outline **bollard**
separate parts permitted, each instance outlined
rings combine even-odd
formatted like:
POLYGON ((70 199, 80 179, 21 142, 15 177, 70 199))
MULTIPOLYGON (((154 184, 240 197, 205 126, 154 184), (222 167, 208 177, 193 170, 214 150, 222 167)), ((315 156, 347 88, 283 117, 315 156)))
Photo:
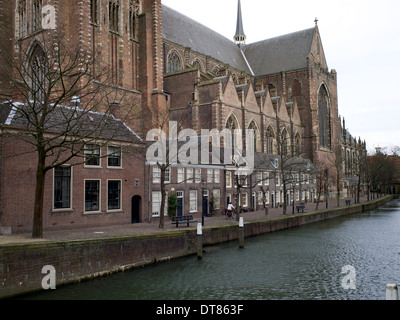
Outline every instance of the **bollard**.
POLYGON ((239 224, 239 248, 244 248, 244 222, 243 217, 240 217, 239 224))
POLYGON ((200 223, 198 223, 197 230, 197 255, 198 259, 202 259, 203 255, 203 248, 202 231, 202 224, 200 223))
POLYGON ((386 290, 386 300, 399 300, 398 297, 398 288, 396 284, 388 284, 386 290))

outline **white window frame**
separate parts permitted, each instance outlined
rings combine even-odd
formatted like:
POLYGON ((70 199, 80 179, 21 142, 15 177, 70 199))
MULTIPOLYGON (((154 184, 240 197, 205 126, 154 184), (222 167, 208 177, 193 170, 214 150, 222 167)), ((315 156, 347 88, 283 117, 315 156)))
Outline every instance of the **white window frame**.
POLYGON ((73 210, 73 166, 69 165, 63 165, 65 166, 60 166, 65 168, 68 167, 70 168, 70 204, 69 202, 70 206, 67 208, 55 208, 54 204, 55 200, 54 196, 55 190, 55 170, 56 168, 53 169, 53 180, 52 199, 52 211, 57 212, 64 211, 68 211, 73 210))
POLYGON ((161 183, 161 169, 157 166, 153 166, 153 182, 154 184, 158 184, 161 183))
POLYGON ((201 178, 202 178, 201 176, 202 172, 201 168, 196 168, 195 171, 195 183, 201 183, 201 178))
MULTIPOLYGON (((84 156, 85 160, 84 165, 85 168, 101 168, 101 146, 95 143, 89 143, 84 146, 84 156), (87 164, 86 155, 89 154, 90 151, 94 151, 94 150, 98 150, 98 164, 87 164), (93 146, 98 148, 93 148, 93 150, 91 150, 87 149, 88 146, 93 146)), ((92 153, 93 155, 93 152, 92 153)))
POLYGON ((169 168, 166 168, 165 173, 165 184, 167 184, 171 183, 171 167, 167 167, 169 168))
POLYGON ((262 186, 263 184, 263 176, 262 172, 257 172, 256 179, 257 177, 257 184, 258 186, 262 186))
POLYGON ((107 182, 107 193, 106 198, 107 208, 107 212, 120 212, 123 210, 122 205, 122 190, 123 186, 122 181, 121 179, 108 179, 107 182), (119 198, 119 208, 117 209, 109 209, 108 199, 109 193, 109 182, 111 181, 119 181, 120 185, 119 198))
POLYGON ((264 194, 265 199, 265 203, 268 204, 270 204, 270 192, 268 191, 267 190, 264 194))
POLYGON ((280 186, 280 175, 278 172, 275 176, 275 180, 276 186, 280 186))
POLYGON ((122 148, 119 146, 118 146, 111 145, 107 147, 107 168, 112 169, 122 169, 122 148), (113 155, 113 154, 114 153, 110 152, 110 148, 118 148, 119 150, 119 166, 117 166, 109 165, 109 157, 113 155))
POLYGON ((193 171, 194 173, 193 168, 186 168, 186 182, 189 183, 193 183, 193 179, 194 177, 193 173, 193 171))
POLYGON ((212 169, 207 169, 207 183, 213 183, 214 177, 214 170, 212 169))
POLYGON ((177 168, 177 183, 183 183, 185 180, 185 168, 177 168))
POLYGON ((190 190, 189 193, 189 211, 192 213, 198 212, 198 194, 197 190, 190 190))
POLYGON ((101 191, 101 179, 84 179, 83 189, 83 200, 84 198, 83 204, 84 214, 88 215, 92 214, 96 214, 101 213, 101 196, 102 192, 101 191), (86 182, 89 181, 98 181, 99 185, 98 196, 98 209, 93 211, 87 211, 86 208, 86 182))
POLYGON ((270 182, 270 174, 269 172, 265 172, 263 173, 264 181, 264 185, 269 186, 270 182))
MULTIPOLYGON (((152 217, 160 217, 161 205, 162 198, 161 197, 161 191, 153 191, 152 194, 151 202, 152 206, 152 217), (157 200, 159 201, 155 203, 154 201, 154 197, 156 194, 159 200, 157 200), (154 209, 156 205, 158 208, 157 214, 154 214, 154 209)), ((164 210, 164 216, 167 216, 168 214, 168 193, 166 190, 166 198, 164 210)))
POLYGON ((228 188, 232 188, 232 173, 231 171, 227 171, 226 174, 226 187, 228 188))
POLYGON ((244 193, 242 193, 243 205, 241 206, 245 207, 248 207, 248 193, 246 192, 244 193))
POLYGON ((259 205, 263 205, 263 193, 262 191, 258 191, 257 194, 257 204, 259 205))
POLYGON ((220 189, 213 189, 214 208, 216 209, 220 209, 221 205, 221 193, 220 189))
POLYGON ((214 172, 214 182, 219 184, 220 182, 220 171, 219 169, 215 169, 214 172))

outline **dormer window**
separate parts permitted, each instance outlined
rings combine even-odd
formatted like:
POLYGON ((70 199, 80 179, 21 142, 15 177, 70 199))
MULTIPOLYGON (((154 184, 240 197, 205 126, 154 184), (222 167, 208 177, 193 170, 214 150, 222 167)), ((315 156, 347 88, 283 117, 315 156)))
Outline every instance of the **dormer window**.
POLYGON ((271 164, 272 164, 274 168, 278 168, 278 163, 279 165, 278 159, 273 159, 271 160, 271 164))

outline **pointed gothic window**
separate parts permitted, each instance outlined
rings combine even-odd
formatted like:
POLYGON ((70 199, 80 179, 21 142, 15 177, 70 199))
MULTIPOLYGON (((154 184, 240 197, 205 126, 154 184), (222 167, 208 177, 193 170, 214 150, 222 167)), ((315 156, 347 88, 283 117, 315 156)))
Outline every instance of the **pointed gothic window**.
POLYGON ((226 128, 233 132, 234 130, 239 129, 239 127, 237 121, 233 115, 231 115, 228 119, 226 124, 226 128))
POLYGON ((274 153, 275 135, 273 129, 270 127, 268 127, 266 135, 266 153, 269 154, 274 154, 274 153))
POLYGON ((286 129, 283 129, 281 136, 280 147, 281 155, 287 156, 288 154, 289 137, 286 129))
POLYGON ((323 148, 331 150, 332 134, 331 112, 328 93, 324 84, 320 89, 318 97, 319 124, 319 144, 320 148, 323 148))
POLYGON ((135 0, 130 0, 129 5, 129 19, 128 17, 129 23, 129 35, 131 40, 137 40, 137 31, 138 23, 137 19, 139 13, 140 5, 139 1, 135 0))
POLYGON ((298 106, 301 107, 302 107, 303 104, 302 91, 301 83, 296 79, 294 80, 293 80, 290 86, 288 91, 288 95, 289 101, 293 102, 296 100, 298 106))
POLYGON ((218 66, 216 66, 212 71, 213 74, 218 77, 219 75, 220 77, 220 70, 218 66))
POLYGON ((22 38, 26 36, 26 29, 27 25, 26 16, 27 18, 26 9, 26 0, 19 0, 18 5, 18 32, 19 38, 22 38))
POLYGON ((181 61, 177 53, 173 51, 168 56, 168 58, 167 73, 171 73, 178 72, 181 70, 181 61))
POLYGON ((98 24, 99 11, 98 4, 98 0, 90 0, 91 12, 91 17, 90 15, 91 23, 96 24, 98 24))
POLYGON ((257 140, 258 132, 257 127, 254 121, 252 121, 249 126, 248 129, 250 130, 254 130, 254 135, 252 141, 249 141, 248 139, 249 147, 248 149, 251 151, 257 152, 257 140))
POLYGON ((33 50, 29 64, 30 66, 30 72, 29 76, 31 84, 31 98, 36 101, 43 101, 45 97, 46 89, 47 62, 45 54, 43 50, 38 43, 33 50))
POLYGON ((203 71, 203 69, 199 60, 196 59, 193 63, 192 65, 194 65, 192 66, 200 70, 201 71, 203 71))
POLYGON ((301 152, 301 148, 300 135, 297 133, 295 137, 295 154, 296 156, 300 156, 301 152))
POLYGON ((120 5, 119 0, 110 0, 109 3, 109 30, 118 33, 119 31, 119 17, 120 5))
POLYGON ((242 149, 241 148, 241 141, 238 139, 240 138, 238 134, 239 125, 235 116, 232 114, 228 119, 226 123, 226 129, 228 129, 231 133, 232 151, 233 153, 231 154, 234 154, 234 148, 242 149))
POLYGON ((275 85, 271 83, 268 83, 268 87, 270 94, 271 97, 276 97, 277 95, 277 90, 275 85))
POLYGON ((42 29, 42 0, 33 0, 32 3, 32 32, 34 32, 42 29))

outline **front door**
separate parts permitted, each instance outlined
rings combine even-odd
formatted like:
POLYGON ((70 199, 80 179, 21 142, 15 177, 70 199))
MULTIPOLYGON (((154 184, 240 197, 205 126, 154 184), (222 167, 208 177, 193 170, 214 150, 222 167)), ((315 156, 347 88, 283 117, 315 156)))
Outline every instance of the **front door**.
POLYGON ((131 207, 131 220, 132 224, 140 223, 140 213, 141 201, 141 197, 139 196, 134 196, 133 198, 132 196, 131 207))
POLYGON ((203 192, 202 199, 202 215, 204 216, 208 216, 208 194, 209 194, 208 190, 204 190, 203 192))
POLYGON ((178 191, 176 192, 177 198, 177 208, 176 215, 179 216, 183 216, 183 191, 178 191))

